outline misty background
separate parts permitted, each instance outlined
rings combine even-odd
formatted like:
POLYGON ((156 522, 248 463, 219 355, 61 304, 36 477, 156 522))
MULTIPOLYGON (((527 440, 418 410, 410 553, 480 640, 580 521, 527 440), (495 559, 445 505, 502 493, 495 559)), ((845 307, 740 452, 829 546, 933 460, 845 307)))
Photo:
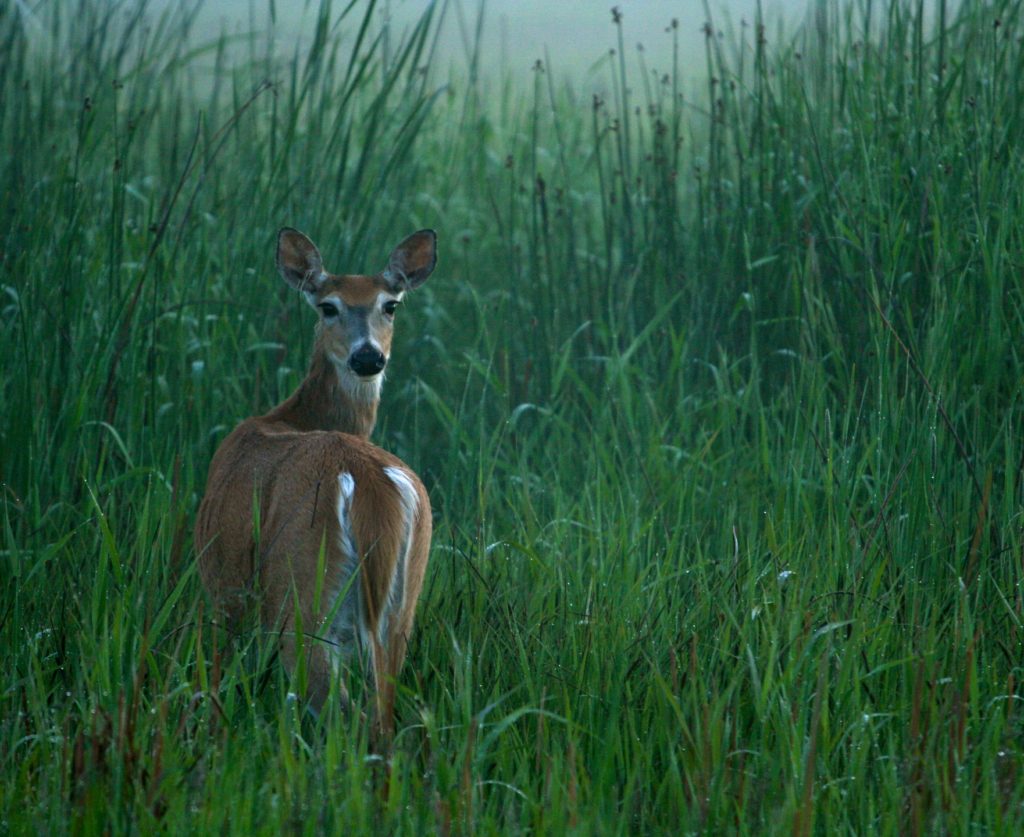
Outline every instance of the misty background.
MULTIPOLYGON (((670 71, 673 59, 672 23, 676 20, 680 69, 686 79, 699 80, 705 76, 705 24, 710 16, 716 30, 725 32, 752 29, 760 8, 769 39, 776 41, 794 31, 819 4, 814 0, 644 0, 584 0, 580 2, 553 2, 549 0, 518 0, 514 2, 476 2, 472 0, 454 0, 446 5, 436 4, 444 15, 437 47, 440 65, 464 66, 480 30, 480 70, 509 70, 514 77, 543 60, 552 72, 580 79, 600 72, 605 57, 618 41, 611 14, 614 5, 622 16, 624 49, 628 58, 635 59, 642 48, 645 65, 652 70, 670 71)), ((235 35, 258 34, 271 40, 281 55, 289 55, 311 38, 320 0, 226 0, 201 5, 193 31, 199 40, 216 38, 221 34, 235 35)), ((412 27, 430 4, 421 0, 379 0, 374 14, 382 25, 389 22, 395 40, 412 27)), ((154 8, 158 11, 176 5, 180 0, 158 0, 154 8)), ((338 1, 332 9, 337 16, 348 4, 338 1)))

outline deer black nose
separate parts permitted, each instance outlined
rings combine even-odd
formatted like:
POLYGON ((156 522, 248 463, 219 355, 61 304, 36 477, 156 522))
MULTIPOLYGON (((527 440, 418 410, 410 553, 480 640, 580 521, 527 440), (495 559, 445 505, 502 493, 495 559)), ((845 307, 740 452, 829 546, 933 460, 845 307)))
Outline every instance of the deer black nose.
POLYGON ((387 359, 380 351, 368 344, 364 344, 357 351, 353 352, 348 361, 349 367, 359 376, 366 377, 374 375, 382 371, 386 365, 387 359))

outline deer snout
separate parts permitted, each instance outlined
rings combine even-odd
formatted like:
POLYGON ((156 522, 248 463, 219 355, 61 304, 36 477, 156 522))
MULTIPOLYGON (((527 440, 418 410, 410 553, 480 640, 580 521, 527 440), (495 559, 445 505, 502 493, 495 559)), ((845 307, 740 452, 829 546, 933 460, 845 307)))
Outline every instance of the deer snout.
POLYGON ((361 377, 369 377, 380 373, 384 368, 388 360, 378 349, 367 343, 365 343, 350 355, 348 362, 350 369, 361 377))

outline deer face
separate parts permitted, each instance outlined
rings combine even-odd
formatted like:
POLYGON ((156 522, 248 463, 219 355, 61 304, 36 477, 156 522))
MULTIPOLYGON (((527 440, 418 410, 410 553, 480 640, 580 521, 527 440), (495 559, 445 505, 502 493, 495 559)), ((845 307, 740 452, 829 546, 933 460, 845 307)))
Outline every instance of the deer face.
POLYGON ((422 284, 433 269, 436 259, 436 237, 432 230, 423 230, 411 235, 395 248, 384 271, 373 275, 338 275, 325 272, 319 252, 308 236, 286 227, 278 235, 277 266, 284 280, 303 293, 306 299, 319 313, 318 338, 335 367, 340 383, 350 389, 362 389, 366 383, 379 392, 379 384, 390 355, 395 313, 405 292, 422 284))
POLYGON ((394 316, 404 292, 388 284, 381 276, 327 275, 319 292, 307 292, 307 299, 321 314, 320 332, 324 347, 336 367, 344 365, 350 372, 363 379, 372 378, 382 373, 390 355, 394 316))

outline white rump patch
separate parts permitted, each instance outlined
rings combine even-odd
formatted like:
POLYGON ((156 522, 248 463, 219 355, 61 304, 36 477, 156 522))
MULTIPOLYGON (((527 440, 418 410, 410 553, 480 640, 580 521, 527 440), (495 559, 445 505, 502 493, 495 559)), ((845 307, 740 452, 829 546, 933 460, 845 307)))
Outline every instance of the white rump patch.
POLYGON ((342 472, 338 477, 340 490, 339 499, 339 509, 343 501, 349 507, 354 496, 355 486, 354 478, 347 472, 342 472))
POLYGON ((341 547, 341 552, 346 558, 350 557, 354 558, 356 553, 355 546, 355 539, 352 533, 352 502, 355 498, 355 480, 348 471, 342 471, 338 476, 338 546, 341 547))
POLYGON ((412 545, 414 526, 419 504, 418 495, 408 473, 400 467, 386 466, 383 470, 385 474, 397 488, 405 518, 405 530, 386 604, 383 610, 378 628, 378 635, 381 643, 386 644, 389 622, 394 611, 401 608, 404 598, 404 584, 408 560, 412 545))
POLYGON ((339 548, 345 560, 346 571, 345 573, 346 579, 350 572, 355 570, 358 560, 358 552, 356 547, 351 519, 351 512, 355 491, 355 480, 349 472, 341 472, 338 477, 339 490, 337 502, 337 515, 339 527, 339 548))
POLYGON ((346 471, 338 475, 337 517, 338 525, 338 536, 337 545, 342 557, 342 569, 338 588, 331 593, 331 599, 327 604, 327 611, 333 614, 327 632, 327 649, 332 668, 337 676, 351 657, 358 641, 360 597, 360 589, 356 575, 358 571, 358 555, 351 518, 351 513, 356 486, 353 476, 346 471))
POLYGON ((404 511, 405 510, 408 523, 411 526, 418 508, 418 495, 407 472, 402 468, 391 466, 386 466, 383 471, 399 490, 404 511))

